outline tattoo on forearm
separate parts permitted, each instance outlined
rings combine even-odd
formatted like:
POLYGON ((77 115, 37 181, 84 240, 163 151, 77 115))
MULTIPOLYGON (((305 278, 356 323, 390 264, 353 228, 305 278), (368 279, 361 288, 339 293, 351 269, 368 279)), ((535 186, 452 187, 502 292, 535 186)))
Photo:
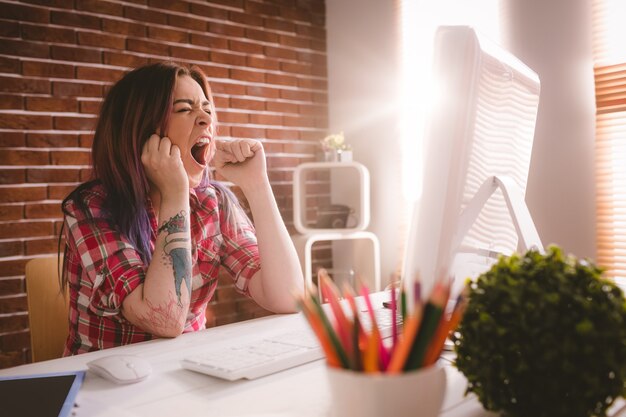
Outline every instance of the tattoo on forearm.
POLYGON ((168 255, 174 272, 175 287, 179 305, 182 305, 181 296, 181 288, 183 279, 191 296, 191 275, 192 265, 189 232, 189 224, 185 211, 181 212, 172 217, 167 221, 158 229, 158 233, 165 233, 164 253, 168 255))
POLYGON ((148 308, 144 314, 140 314, 131 307, 130 311, 137 316, 137 317, 143 325, 141 327, 146 331, 159 333, 170 328, 174 328, 174 323, 178 321, 181 313, 180 306, 178 306, 170 291, 168 300, 165 304, 156 305, 147 300, 148 308))

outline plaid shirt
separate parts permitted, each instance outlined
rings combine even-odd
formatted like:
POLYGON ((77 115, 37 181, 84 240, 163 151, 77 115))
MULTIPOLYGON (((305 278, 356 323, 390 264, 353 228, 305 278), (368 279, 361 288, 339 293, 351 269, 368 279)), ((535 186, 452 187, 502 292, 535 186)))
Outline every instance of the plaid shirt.
MULTIPOLYGON (((106 193, 101 185, 95 185, 82 192, 81 196, 87 207, 87 213, 79 210, 73 201, 66 202, 65 236, 68 247, 66 269, 70 290, 70 330, 64 355, 70 355, 148 340, 155 337, 127 321, 121 313, 122 304, 126 296, 143 282, 148 266, 142 261, 138 252, 128 239, 119 233, 103 209, 106 193)), ((211 186, 202 191, 191 191, 190 196, 193 273, 191 301, 184 332, 189 332, 205 328, 206 321, 205 310, 217 287, 219 267, 223 266, 233 278, 237 291, 249 296, 248 289, 249 280, 260 268, 257 242, 252 224, 246 224, 239 236, 232 233, 229 228, 220 228, 224 222, 223 213, 218 205, 217 190, 211 186)), ((153 251, 157 233, 157 220, 150 201, 147 203, 151 226, 151 247, 153 251)))

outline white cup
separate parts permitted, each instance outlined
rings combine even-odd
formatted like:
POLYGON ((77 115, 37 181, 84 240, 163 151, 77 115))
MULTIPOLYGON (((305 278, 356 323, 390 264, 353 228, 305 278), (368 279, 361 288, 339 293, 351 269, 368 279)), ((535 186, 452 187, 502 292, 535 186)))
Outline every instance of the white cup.
POLYGON ((335 368, 329 368, 327 373, 329 378, 332 400, 332 417, 379 417, 383 416, 404 417, 438 417, 445 396, 446 384, 446 374, 444 368, 434 365, 426 368, 394 375, 365 373, 335 368))

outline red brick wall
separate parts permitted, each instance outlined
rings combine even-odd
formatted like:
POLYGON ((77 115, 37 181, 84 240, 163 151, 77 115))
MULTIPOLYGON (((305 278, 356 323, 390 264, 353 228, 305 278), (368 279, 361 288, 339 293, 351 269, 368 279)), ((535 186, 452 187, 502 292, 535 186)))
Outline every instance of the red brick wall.
MULTIPOLYGON (((324 0, 142 0, 120 1, 76 0, 37 0, 13 2, 0 0, 0 368, 26 363, 30 360, 27 304, 23 268, 29 259, 55 252, 61 217, 59 203, 72 187, 89 177, 89 151, 94 123, 102 97, 108 86, 130 68, 149 62, 167 60, 200 65, 210 77, 221 125, 219 132, 224 137, 262 139, 267 152, 269 173, 284 219, 292 227, 291 198, 292 171, 297 164, 313 159, 318 140, 325 135, 327 127, 327 102, 325 9, 324 0)), ((266 314, 248 300, 241 299, 225 279, 210 307, 214 315, 210 325, 226 323, 266 314)))

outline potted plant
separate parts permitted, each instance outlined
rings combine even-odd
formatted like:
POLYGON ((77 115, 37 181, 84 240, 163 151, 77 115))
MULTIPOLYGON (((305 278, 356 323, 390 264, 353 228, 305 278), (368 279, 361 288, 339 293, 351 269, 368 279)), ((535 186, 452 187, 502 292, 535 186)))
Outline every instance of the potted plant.
POLYGON ((336 134, 330 134, 320 141, 324 155, 324 161, 329 162, 348 162, 352 160, 352 150, 351 146, 345 143, 345 138, 343 132, 336 134))
POLYGON ((469 286, 468 305, 462 320, 453 337, 457 356, 455 365, 468 379, 467 392, 475 393, 485 408, 512 417, 572 417, 605 416, 607 409, 616 398, 626 394, 626 303, 623 292, 611 281, 602 277, 602 270, 590 262, 563 255, 558 247, 552 245, 544 255, 533 249, 522 256, 501 257, 495 265, 469 286))

